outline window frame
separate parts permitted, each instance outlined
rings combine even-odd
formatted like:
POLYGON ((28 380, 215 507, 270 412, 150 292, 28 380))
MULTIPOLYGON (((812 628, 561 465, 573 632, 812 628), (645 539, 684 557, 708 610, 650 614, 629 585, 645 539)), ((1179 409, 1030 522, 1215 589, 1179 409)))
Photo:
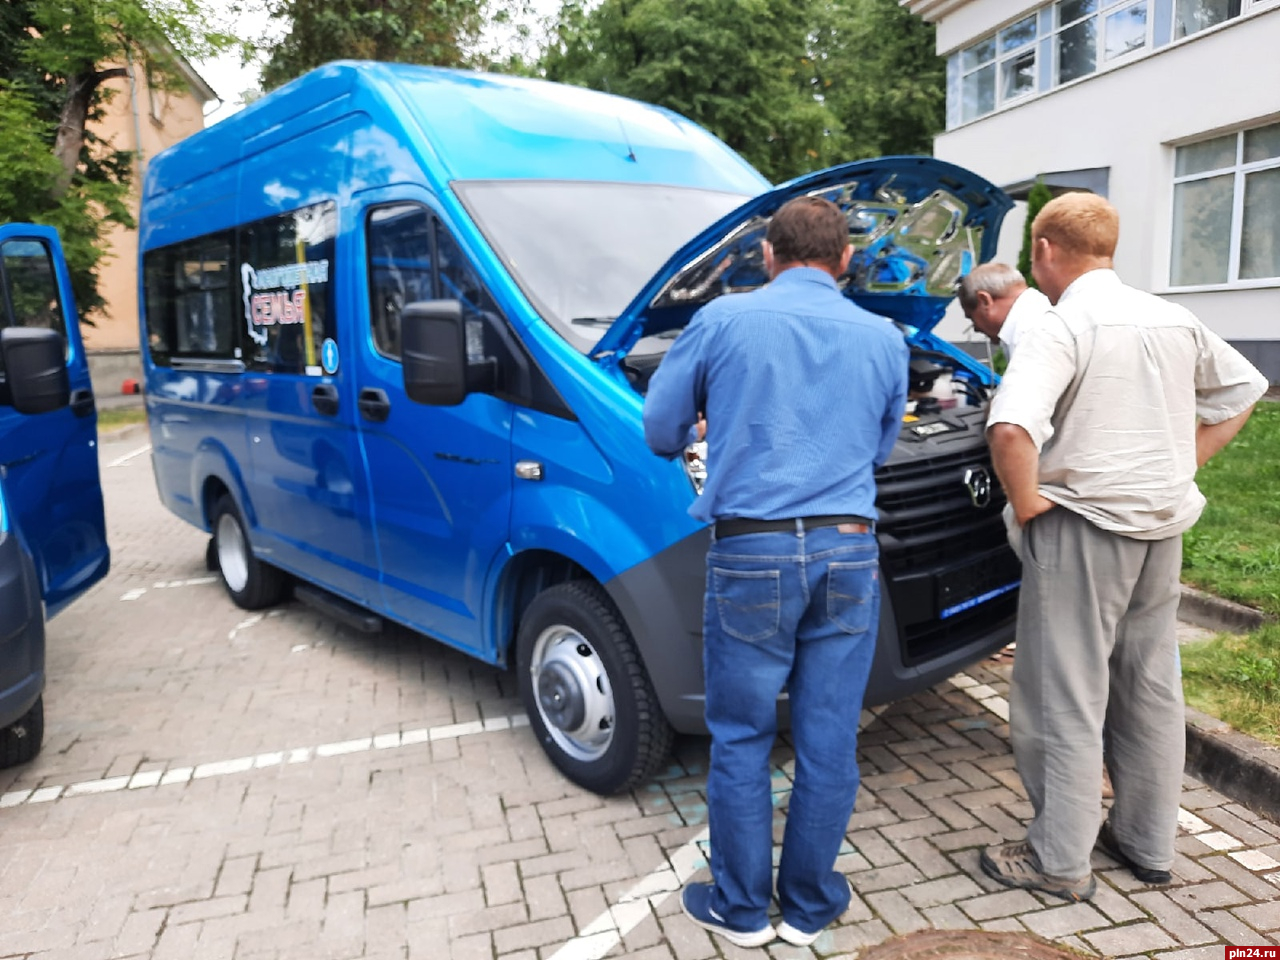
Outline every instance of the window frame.
POLYGON ((1246 163, 1244 159, 1245 135, 1252 131, 1280 125, 1280 119, 1268 122, 1173 145, 1172 156, 1174 174, 1171 178, 1169 236, 1168 250, 1169 262, 1165 275, 1165 290, 1175 293, 1275 287, 1280 286, 1280 274, 1270 277, 1240 278, 1241 248, 1243 239, 1245 186, 1248 175, 1266 170, 1280 169, 1280 155, 1265 159, 1246 163), (1177 210, 1177 187, 1182 184, 1228 175, 1232 175, 1232 209, 1229 239, 1227 280, 1208 283, 1176 285, 1173 280, 1173 271, 1176 255, 1174 244, 1177 210), (1176 174, 1177 151, 1232 134, 1236 138, 1234 164, 1180 176, 1176 174))

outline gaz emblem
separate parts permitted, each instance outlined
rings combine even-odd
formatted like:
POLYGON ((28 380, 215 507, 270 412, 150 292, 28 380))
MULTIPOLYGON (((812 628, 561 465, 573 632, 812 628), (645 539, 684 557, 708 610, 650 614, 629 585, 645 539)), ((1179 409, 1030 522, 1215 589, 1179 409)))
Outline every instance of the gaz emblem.
POLYGON ((985 468, 979 466, 966 469, 963 480, 965 486, 969 493, 974 508, 981 508, 986 506, 991 502, 992 484, 990 475, 985 468))

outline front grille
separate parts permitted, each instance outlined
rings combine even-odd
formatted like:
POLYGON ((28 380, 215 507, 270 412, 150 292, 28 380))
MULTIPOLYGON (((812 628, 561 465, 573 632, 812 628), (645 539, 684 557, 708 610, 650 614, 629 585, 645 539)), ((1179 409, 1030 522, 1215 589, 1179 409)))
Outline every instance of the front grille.
POLYGON ((1016 612, 1017 590, 1000 591, 1019 578, 1019 566, 1007 543, 1001 513, 1006 498, 996 479, 986 444, 974 444, 968 449, 886 465, 877 474, 878 531, 886 590, 897 620, 904 664, 917 666, 992 633, 1009 623, 1016 612), (989 484, 989 495, 975 497, 973 487, 981 494, 983 474, 989 484), (969 608, 964 605, 967 600, 980 600, 969 608))

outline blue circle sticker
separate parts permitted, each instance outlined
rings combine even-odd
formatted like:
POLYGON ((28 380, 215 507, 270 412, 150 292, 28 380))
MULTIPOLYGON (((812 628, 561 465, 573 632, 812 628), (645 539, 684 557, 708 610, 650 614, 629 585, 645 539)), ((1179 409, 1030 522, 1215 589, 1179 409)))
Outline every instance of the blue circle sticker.
POLYGON ((337 344, 332 338, 328 338, 323 341, 321 352, 321 357, 322 367, 325 373, 332 376, 337 371, 339 364, 339 353, 337 344))

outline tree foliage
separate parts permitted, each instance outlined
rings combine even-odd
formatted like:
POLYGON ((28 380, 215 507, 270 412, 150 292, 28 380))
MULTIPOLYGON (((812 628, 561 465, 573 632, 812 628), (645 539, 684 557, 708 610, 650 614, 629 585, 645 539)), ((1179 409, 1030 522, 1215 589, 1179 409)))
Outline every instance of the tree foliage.
POLYGON ((1017 263, 1017 268, 1032 289, 1038 289, 1031 270, 1032 233, 1033 222, 1040 211, 1053 197, 1051 190, 1038 178, 1028 193, 1026 217, 1023 229, 1023 239, 1017 263))
POLYGON ((133 154, 97 137, 92 130, 111 94, 107 81, 127 76, 132 65, 147 70, 156 83, 180 84, 177 56, 203 57, 234 44, 234 39, 211 28, 198 0, 9 0, 0 11, 0 146, 0 221, 24 220, 47 224, 60 231, 81 316, 90 315, 104 305, 98 289, 97 267, 105 253, 105 235, 112 225, 133 226, 126 198, 132 181, 133 154))
POLYGON ((272 89, 330 60, 355 59, 417 63, 451 67, 469 65, 490 9, 485 0, 276 0, 268 4, 273 18, 289 24, 287 34, 272 46, 262 74, 264 89, 272 89))
POLYGON ((603 0, 594 6, 582 0, 565 0, 539 67, 548 79, 604 90, 668 107, 712 130, 773 180, 778 181, 843 160, 889 153, 929 153, 933 134, 942 128, 945 104, 944 63, 933 54, 933 28, 888 0, 603 0))

